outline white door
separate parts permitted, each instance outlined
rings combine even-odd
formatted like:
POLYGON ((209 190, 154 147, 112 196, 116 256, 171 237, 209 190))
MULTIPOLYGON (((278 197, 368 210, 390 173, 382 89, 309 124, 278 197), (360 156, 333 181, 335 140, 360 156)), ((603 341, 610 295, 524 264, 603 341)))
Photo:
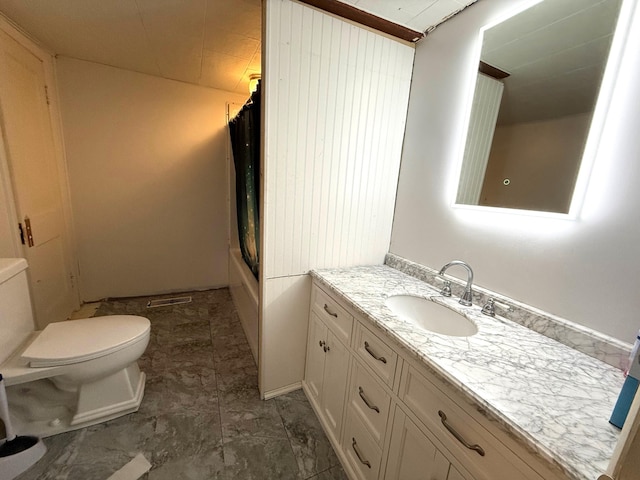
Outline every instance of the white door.
POLYGON ((67 232, 63 215, 60 179, 56 158, 45 83, 45 71, 42 61, 5 33, 0 30, 0 106, 5 145, 17 211, 16 228, 21 224, 24 238, 23 255, 29 263, 29 277, 31 293, 37 325, 42 328, 51 322, 65 320, 77 304, 77 298, 71 276, 67 232))

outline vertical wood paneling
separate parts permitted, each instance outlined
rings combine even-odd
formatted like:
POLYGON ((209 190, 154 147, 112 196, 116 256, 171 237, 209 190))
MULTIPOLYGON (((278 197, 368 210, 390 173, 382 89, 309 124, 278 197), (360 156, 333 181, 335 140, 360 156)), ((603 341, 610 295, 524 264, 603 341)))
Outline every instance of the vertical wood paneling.
POLYGON ((264 198, 266 213, 263 239, 265 256, 263 263, 265 279, 306 273, 309 269, 381 262, 388 250, 414 53, 413 48, 289 0, 269 0, 266 9, 265 118, 269 133, 265 139, 264 198))
POLYGON ((470 118, 457 198, 456 203, 477 205, 479 201, 494 134, 504 86, 502 82, 482 74, 478 74, 470 118))
POLYGON ((268 328, 262 328, 262 334, 260 351, 261 359, 261 391, 269 398, 276 390, 283 394, 282 389, 292 390, 298 388, 304 374, 308 317, 310 302, 311 278, 307 275, 296 276, 268 279, 264 282, 263 316, 269 319, 268 328))
POLYGON ((382 262, 389 247, 398 174, 413 62, 414 48, 350 24, 290 0, 267 0, 266 7, 263 77, 264 106, 263 231, 260 361, 260 390, 268 397, 296 387, 303 376, 310 280, 305 274, 309 269, 382 262))

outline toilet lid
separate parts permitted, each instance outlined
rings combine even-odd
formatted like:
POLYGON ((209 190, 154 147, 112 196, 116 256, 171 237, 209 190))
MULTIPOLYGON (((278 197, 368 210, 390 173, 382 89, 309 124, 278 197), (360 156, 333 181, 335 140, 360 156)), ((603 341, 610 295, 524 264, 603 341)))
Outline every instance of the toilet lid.
POLYGON ((72 364, 101 357, 119 350, 138 341, 150 332, 150 323, 147 318, 129 315, 112 315, 107 316, 53 323, 49 324, 25 350, 22 354, 22 358, 30 363, 30 367, 46 367, 72 364))

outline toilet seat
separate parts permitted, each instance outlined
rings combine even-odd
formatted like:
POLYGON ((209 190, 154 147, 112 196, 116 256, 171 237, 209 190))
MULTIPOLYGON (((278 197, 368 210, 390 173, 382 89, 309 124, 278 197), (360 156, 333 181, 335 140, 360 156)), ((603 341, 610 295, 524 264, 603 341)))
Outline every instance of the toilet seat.
POLYGON ((145 339, 150 329, 150 323, 147 318, 129 315, 112 315, 107 316, 53 323, 49 324, 23 352, 21 358, 29 363, 30 367, 47 367, 69 365, 94 359, 113 353, 141 340, 145 339))

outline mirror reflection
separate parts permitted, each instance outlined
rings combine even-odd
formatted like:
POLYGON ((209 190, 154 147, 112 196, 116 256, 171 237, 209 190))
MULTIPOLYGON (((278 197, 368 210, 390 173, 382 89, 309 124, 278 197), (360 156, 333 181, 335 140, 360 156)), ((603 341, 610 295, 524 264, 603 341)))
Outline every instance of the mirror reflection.
POLYGON ((615 27, 621 0, 546 0, 484 31, 479 68, 469 123, 456 203, 561 213, 568 213, 615 27))

